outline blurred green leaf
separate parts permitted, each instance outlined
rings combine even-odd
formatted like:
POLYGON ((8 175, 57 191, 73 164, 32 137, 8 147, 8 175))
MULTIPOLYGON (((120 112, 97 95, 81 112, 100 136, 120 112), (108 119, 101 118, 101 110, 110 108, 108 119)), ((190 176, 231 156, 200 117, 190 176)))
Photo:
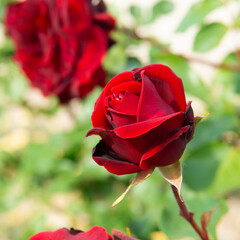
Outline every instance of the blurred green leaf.
POLYGON ((189 65, 187 61, 181 57, 171 54, 163 53, 154 47, 152 47, 150 51, 150 53, 151 63, 155 63, 162 64, 169 66, 176 74, 176 75, 182 79, 185 91, 190 94, 194 96, 196 96, 205 101, 207 101, 208 97, 209 91, 205 86, 196 73, 193 69, 189 67, 189 65))
POLYGON ((134 57, 128 57, 127 62, 126 71, 130 71, 136 68, 142 67, 142 65, 138 58, 134 57))
POLYGON ((9 59, 2 59, 2 61, 0 61, 0 68, 2 68, 2 74, 0 77, 1 82, 0 91, 0 96, 4 99, 3 95, 4 96, 11 99, 8 99, 13 102, 22 102, 23 98, 24 95, 27 88, 28 84, 25 78, 16 64, 9 59), (14 81, 11 80, 14 79, 14 81))
MULTIPOLYGON (((221 98, 221 101, 226 101, 231 102, 234 97, 235 94, 240 94, 240 76, 239 72, 226 69, 217 69, 216 74, 212 83, 212 87, 214 87, 218 90, 215 95, 217 94, 217 98, 221 98)), ((227 55, 223 61, 223 63, 228 64, 233 66, 237 66, 238 65, 238 61, 236 55, 236 53, 231 53, 227 55)))
POLYGON ((188 151, 191 152, 197 151, 198 149, 203 148, 204 150, 204 146, 207 146, 212 143, 220 141, 224 133, 228 131, 236 131, 238 126, 238 119, 236 115, 228 115, 212 116, 211 113, 208 117, 199 123, 195 130, 194 137, 188 144, 187 147, 188 151))
POLYGON ((221 1, 219 0, 203 0, 201 1, 196 3, 192 5, 188 12, 181 22, 176 31, 179 32, 183 32, 187 30, 190 26, 197 24, 201 24, 204 20, 206 15, 212 11, 216 8, 222 5, 221 1))
POLYGON ((117 44, 113 46, 112 46, 108 52, 104 62, 104 67, 109 73, 114 74, 119 74, 119 73, 124 71, 127 63, 127 58, 125 53, 124 55, 125 50, 121 45, 117 44))
POLYGON ((4 38, 4 43, 0 48, 0 61, 5 61, 7 59, 11 58, 13 55, 14 51, 14 47, 12 42, 9 38, 5 37, 4 38))
POLYGON ((134 18, 139 19, 141 18, 141 8, 140 7, 136 5, 132 5, 131 7, 130 5, 130 12, 134 18))
POLYGON ((174 4, 170 1, 162 0, 164 1, 157 2, 153 7, 153 17, 152 15, 153 20, 154 20, 160 16, 164 14, 167 14, 174 10, 174 4))
POLYGON ((224 158, 228 153, 230 151, 230 147, 228 145, 221 143, 216 144, 207 145, 192 153, 187 156, 183 164, 183 178, 184 182, 190 187, 195 190, 202 190, 208 188, 214 180, 219 165, 224 158))
POLYGON ((212 23, 208 25, 204 25, 197 34, 194 40, 194 45, 193 47, 194 51, 199 52, 206 52, 217 46, 227 31, 227 27, 221 23, 212 23))
POLYGON ((216 175, 213 182, 211 186, 208 190, 209 193, 217 195, 221 194, 225 194, 229 193, 229 192, 240 188, 240 152, 236 148, 232 147, 228 153, 227 155, 223 155, 221 164, 218 169, 216 173, 216 175))

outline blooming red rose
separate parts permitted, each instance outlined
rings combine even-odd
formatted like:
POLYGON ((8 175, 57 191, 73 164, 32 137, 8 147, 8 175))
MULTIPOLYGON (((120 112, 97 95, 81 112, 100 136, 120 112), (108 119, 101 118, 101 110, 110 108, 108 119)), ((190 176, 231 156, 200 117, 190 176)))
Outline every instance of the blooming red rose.
POLYGON ((99 135, 102 139, 93 150, 93 159, 100 165, 104 166, 109 172, 120 175, 133 173, 158 167, 166 166, 174 163, 178 161, 182 155, 187 144, 193 136, 194 128, 194 117, 192 108, 190 103, 186 104, 183 86, 180 78, 176 76, 172 70, 166 66, 158 64, 154 64, 122 73, 114 77, 106 86, 96 102, 92 118, 93 129, 88 132, 87 136, 92 135, 99 135))
POLYGON ((71 229, 69 230, 65 228, 60 229, 56 231, 50 232, 52 231, 38 233, 30 238, 29 240, 138 240, 132 237, 131 237, 124 233, 114 229, 112 229, 113 237, 111 235, 107 234, 106 230, 103 227, 95 226, 90 230, 86 232, 84 232, 79 230, 71 229))
POLYGON ((98 5, 93 5, 90 0, 27 0, 16 3, 12 3, 6 8, 5 24, 8 35, 11 36, 16 47, 15 60, 19 62, 23 70, 31 82, 33 86, 40 88, 44 95, 54 94, 59 96, 61 101, 65 102, 74 97, 84 97, 97 85, 104 86, 106 75, 101 65, 104 57, 111 42, 108 35, 115 25, 115 20, 105 11, 105 7, 102 1, 100 0, 98 5))

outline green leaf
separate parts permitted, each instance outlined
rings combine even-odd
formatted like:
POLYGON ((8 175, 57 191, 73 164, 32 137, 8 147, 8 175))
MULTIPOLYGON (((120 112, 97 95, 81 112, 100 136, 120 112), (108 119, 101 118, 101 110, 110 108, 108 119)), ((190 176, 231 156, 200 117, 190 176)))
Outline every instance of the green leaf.
MULTIPOLYGON (((214 80, 212 84, 212 87, 217 87, 218 91, 217 93, 219 94, 218 96, 225 100, 230 101, 234 98, 234 94, 240 94, 240 76, 239 72, 232 71, 227 69, 219 69, 214 77, 214 80)), ((238 61, 235 53, 229 53, 223 61, 224 64, 233 65, 231 66, 236 66, 238 65, 238 61)))
POLYGON ((213 182, 220 164, 224 159, 227 154, 229 153, 230 149, 228 145, 221 143, 216 144, 208 145, 191 154, 187 156, 183 164, 183 178, 184 182, 191 188, 198 191, 209 188, 213 182))
POLYGON ((214 116, 212 113, 211 115, 199 124, 195 130, 194 137, 188 144, 188 148, 187 146, 188 151, 193 152, 205 147, 212 143, 217 142, 221 139, 224 133, 228 131, 235 131, 237 130, 238 122, 237 116, 230 114, 232 115, 228 115, 214 116))
POLYGON ((194 51, 199 52, 206 52, 217 46, 227 31, 227 27, 221 23, 212 23, 208 25, 204 25, 197 34, 194 40, 194 45, 193 47, 194 51))
POLYGON ((163 0, 164 1, 157 2, 153 7, 153 11, 152 16, 153 20, 154 20, 160 16, 164 14, 167 14, 174 10, 174 5, 173 3, 169 1, 163 0))
POLYGON ((142 65, 138 58, 134 57, 130 57, 130 55, 127 60, 127 65, 125 70, 128 71, 130 71, 136 68, 138 68, 142 66, 142 65))
POLYGON ((176 75, 182 79, 185 91, 191 95, 195 96, 203 100, 203 101, 207 101, 209 91, 196 73, 193 69, 189 67, 189 65, 187 61, 181 57, 171 54, 164 53, 159 51, 159 49, 152 47, 150 51, 150 56, 152 64, 153 63, 163 64, 169 66, 176 74, 176 75))
POLYGON ((198 2, 193 5, 192 6, 184 18, 181 22, 176 31, 178 32, 182 32, 186 31, 189 27, 196 24, 200 24, 203 22, 206 15, 216 8, 222 5, 221 1, 219 0, 204 0, 199 2, 198 2))
POLYGON ((130 12, 132 16, 136 19, 140 19, 141 17, 141 8, 139 6, 133 5, 131 6, 130 7, 130 12))
POLYGON ((124 54, 125 50, 121 45, 117 44, 110 48, 105 59, 104 63, 104 67, 108 72, 113 74, 117 74, 125 70, 125 65, 126 67, 127 61, 126 54, 124 54))
POLYGON ((227 155, 222 156, 222 160, 221 164, 218 169, 215 176, 214 181, 208 191, 209 193, 214 194, 226 194, 230 192, 240 188, 240 151, 233 147, 230 150, 227 155))

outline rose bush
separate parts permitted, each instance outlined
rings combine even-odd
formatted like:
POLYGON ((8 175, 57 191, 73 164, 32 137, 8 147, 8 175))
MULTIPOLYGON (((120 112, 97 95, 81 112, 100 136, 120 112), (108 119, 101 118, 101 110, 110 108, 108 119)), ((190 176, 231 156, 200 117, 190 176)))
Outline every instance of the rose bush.
POLYGON ((99 135, 102 139, 93 150, 93 159, 100 165, 104 166, 109 172, 120 175, 133 173, 158 167, 166 166, 174 163, 178 161, 182 155, 187 144, 193 136, 194 130, 194 117, 190 102, 186 104, 184 91, 181 79, 175 75, 171 69, 163 65, 153 64, 117 75, 108 83, 97 100, 95 106, 92 116, 92 123, 94 128, 88 132, 87 136, 94 135, 99 135))
POLYGON ((65 228, 60 229, 56 231, 50 232, 52 231, 38 233, 30 238, 29 240, 138 240, 118 230, 112 229, 112 231, 113 237, 107 233, 105 229, 103 227, 95 226, 93 228, 86 232, 81 231, 79 230, 71 229, 69 230, 65 228))
POLYGON ((8 34, 13 40, 16 47, 15 60, 20 63, 23 70, 29 79, 32 85, 40 89, 44 95, 54 94, 59 96, 60 101, 65 102, 74 97, 84 97, 97 85, 104 86, 106 75, 101 65, 108 48, 111 44, 109 34, 115 25, 115 20, 108 14, 102 1, 99 1, 98 5, 93 5, 90 0, 28 0, 10 4, 6 10, 5 21, 6 29, 8 34))

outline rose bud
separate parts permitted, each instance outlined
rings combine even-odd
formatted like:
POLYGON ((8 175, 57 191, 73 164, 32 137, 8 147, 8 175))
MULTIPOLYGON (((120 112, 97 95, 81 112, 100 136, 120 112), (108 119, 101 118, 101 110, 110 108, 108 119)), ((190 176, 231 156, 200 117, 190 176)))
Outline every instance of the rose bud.
POLYGON ((56 231, 41 232, 31 237, 29 240, 138 240, 132 237, 131 237, 124 233, 119 231, 119 230, 112 229, 113 237, 107 233, 105 229, 103 227, 95 226, 93 228, 86 232, 81 231, 79 230, 71 229, 69 230, 65 228, 60 229, 56 231))
POLYGON ((134 173, 151 169, 158 167, 164 167, 178 162, 183 153, 187 143, 192 139, 194 131, 194 117, 191 103, 186 104, 185 96, 182 82, 169 67, 158 64, 153 64, 117 75, 106 85, 96 102, 92 117, 93 128, 88 132, 87 136, 94 135, 99 135, 102 139, 93 150, 93 158, 99 165, 103 166, 110 172, 118 175, 134 173))
POLYGON ((14 58, 19 64, 33 86, 39 88, 44 95, 57 95, 61 102, 66 102, 74 97, 83 98, 97 85, 104 86, 106 75, 102 67, 102 61, 111 43, 109 36, 110 32, 115 26, 115 21, 106 11, 104 3, 100 0, 99 3, 94 5, 90 0, 27 0, 7 5, 5 16, 5 24, 7 33, 12 39, 16 48, 14 58))

